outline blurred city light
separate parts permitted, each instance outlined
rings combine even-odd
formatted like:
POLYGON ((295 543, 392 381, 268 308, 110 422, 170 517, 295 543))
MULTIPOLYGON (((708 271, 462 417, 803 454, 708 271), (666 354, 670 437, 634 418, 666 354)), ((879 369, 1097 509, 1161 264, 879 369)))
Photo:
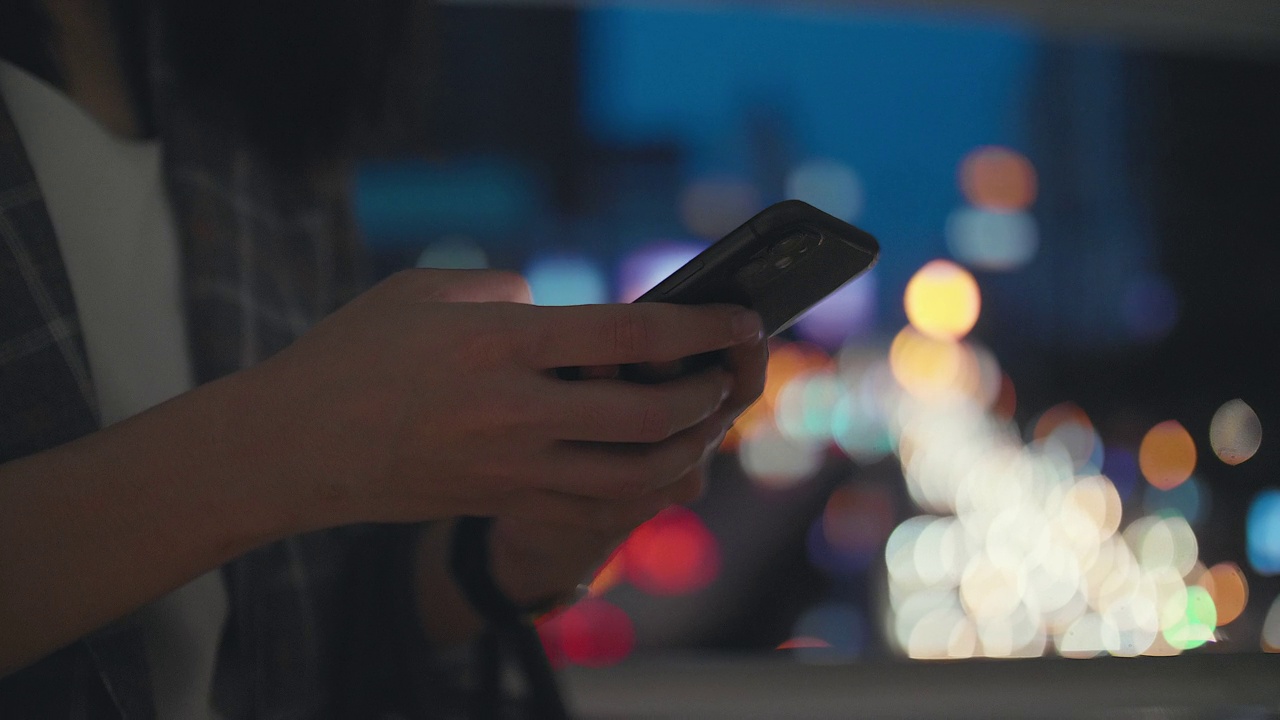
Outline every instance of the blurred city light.
POLYGON ((1033 165, 1025 156, 1009 148, 993 146, 979 147, 968 154, 961 163, 959 176, 961 190, 968 201, 975 206, 987 210, 1008 212, 1026 209, 1035 201, 1038 190, 1037 174, 1033 165))
POLYGON ((588 598, 577 603, 537 626, 544 648, 554 665, 562 665, 567 662, 588 667, 605 667, 617 664, 630 655, 635 645, 635 631, 630 617, 621 609, 602 599, 588 598))
POLYGON ((849 164, 833 159, 813 159, 800 164, 789 171, 785 178, 784 191, 786 197, 804 201, 834 216, 849 222, 855 222, 862 211, 864 203, 864 192, 862 180, 849 164))
POLYGON ((979 316, 981 301, 978 285, 970 273, 954 263, 946 260, 932 260, 915 273, 907 285, 904 301, 907 316, 913 327, 920 332, 933 338, 943 340, 957 340, 965 336, 973 327, 979 316))
POLYGON ((1149 514, 1162 515, 1171 512, 1183 516, 1192 526, 1197 525, 1208 515, 1209 491, 1194 474, 1186 481, 1168 490, 1164 490, 1148 485, 1143 492, 1143 510, 1149 514))
POLYGON ((965 207, 953 211, 946 223, 946 239, 948 248, 953 257, 966 265, 980 270, 1008 272, 1024 267, 1035 257, 1039 247, 1039 232, 1035 219, 1027 212, 999 212, 965 207))
POLYGON ((1187 480, 1195 469, 1197 456, 1194 440, 1185 428, 1175 420, 1169 420, 1158 424, 1149 430, 1144 437, 1139 448, 1139 466, 1143 475, 1151 485, 1164 490, 1168 490, 1187 480))
POLYGON ((622 570, 628 582, 649 594, 663 596, 688 594, 702 589, 715 580, 720 570, 720 554, 718 541, 695 512, 679 506, 666 509, 634 531, 621 548, 622 570))
POLYGON ((618 302, 632 302, 677 270, 707 247, 703 243, 688 241, 656 241, 628 254, 622 261, 619 270, 618 286, 619 293, 618 302))
POLYGON ((1248 555, 1250 563, 1256 571, 1264 575, 1273 575, 1280 574, 1280 490, 1268 489, 1258 494, 1253 500, 1246 519, 1246 534, 1248 555))
POLYGON ((573 305, 606 303, 609 299, 609 290, 604 271, 594 259, 583 255, 548 255, 536 257, 526 267, 524 275, 530 286, 534 303, 541 305, 573 305))
POLYGON ((1242 400, 1234 399, 1224 404, 1215 412, 1210 425, 1210 442, 1215 454, 1226 464, 1237 465, 1253 457, 1260 447, 1262 436, 1260 419, 1254 410, 1242 400))
POLYGON ((466 236, 458 235, 450 235, 442 238, 426 246, 421 252, 415 264, 420 268, 451 269, 483 269, 489 266, 488 258, 483 248, 474 240, 466 236))
POLYGON ((1247 606, 1249 593, 1247 579, 1239 566, 1231 562, 1223 562, 1214 566, 1200 578, 1199 584, 1209 592, 1217 609, 1219 626, 1230 623, 1239 617, 1247 606))
POLYGON ((875 328, 877 283, 874 271, 839 289, 820 302, 797 321, 793 328, 798 336, 829 350, 836 350, 853 338, 864 336, 875 328))
POLYGON ((803 661, 817 661, 848 660, 856 658, 864 652, 868 631, 862 610, 850 604, 837 602, 827 602, 809 609, 798 620, 793 630, 793 636, 815 639, 819 642, 791 645, 796 657, 803 661))
POLYGON ((1264 652, 1275 653, 1280 652, 1280 597, 1277 597, 1270 607, 1265 618, 1261 636, 1261 645, 1264 652))

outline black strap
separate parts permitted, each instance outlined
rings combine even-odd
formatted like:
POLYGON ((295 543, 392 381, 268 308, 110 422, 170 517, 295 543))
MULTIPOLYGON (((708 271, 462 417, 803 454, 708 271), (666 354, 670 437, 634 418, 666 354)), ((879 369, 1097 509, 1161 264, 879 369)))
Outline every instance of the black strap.
POLYGON ((499 718, 500 647, 505 645, 513 651, 528 683, 532 717, 549 720, 561 720, 569 717, 561 697, 554 673, 548 661, 536 630, 524 611, 507 597, 497 585, 490 572, 489 539, 492 518, 464 517, 458 520, 453 531, 450 559, 450 568, 465 598, 487 621, 486 636, 481 639, 478 673, 480 680, 475 708, 477 718, 499 718))

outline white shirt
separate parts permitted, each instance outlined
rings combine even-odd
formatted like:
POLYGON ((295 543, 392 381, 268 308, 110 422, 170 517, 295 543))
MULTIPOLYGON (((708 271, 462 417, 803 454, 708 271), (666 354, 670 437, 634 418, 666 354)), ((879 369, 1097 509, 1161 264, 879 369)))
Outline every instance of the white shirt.
MULTIPOLYGON (((192 388, 193 382, 181 295, 180 255, 172 215, 165 196, 159 142, 123 139, 107 131, 66 95, 13 65, 0 61, 0 88, 39 183, 69 277, 104 426, 131 416, 192 388)), ((142 610, 159 719, 197 720, 216 717, 209 706, 209 693, 219 636, 227 614, 227 599, 219 573, 214 570, 142 610)))

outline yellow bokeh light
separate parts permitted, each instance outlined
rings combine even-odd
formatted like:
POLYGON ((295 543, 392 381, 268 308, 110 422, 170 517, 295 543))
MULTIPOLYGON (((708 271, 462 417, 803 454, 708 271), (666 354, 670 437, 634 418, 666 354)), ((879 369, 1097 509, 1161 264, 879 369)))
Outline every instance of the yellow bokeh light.
POLYGON ((895 380, 910 394, 922 399, 939 399, 949 397, 974 396, 980 393, 981 377, 976 358, 970 349, 963 344, 927 336, 908 326, 898 333, 891 345, 889 355, 890 370, 895 380))
POLYGON ((1037 175, 1033 164, 1024 155, 1006 147, 988 146, 978 148, 968 154, 961 163, 959 177, 961 190, 969 202, 982 209, 1000 212, 1011 212, 1025 209, 1033 203, 1038 191, 1037 175))
POLYGON ((979 287, 972 274, 955 263, 945 260, 933 260, 918 270, 908 283, 904 298, 905 310, 910 323, 922 333, 938 339, 958 340, 970 332, 979 317, 981 302, 979 287))
POLYGON ((1226 403, 1217 410, 1212 419, 1210 427, 1210 442, 1214 452, 1223 462, 1232 465, 1237 465, 1254 456, 1260 447, 1262 432, 1260 420, 1255 411, 1243 400, 1235 399, 1226 403))
POLYGON ((1194 440, 1185 428, 1175 420, 1169 420, 1155 426, 1144 436, 1139 449, 1139 463, 1142 473, 1151 485, 1164 490, 1168 490, 1181 484, 1190 477, 1195 468, 1197 456, 1194 440))

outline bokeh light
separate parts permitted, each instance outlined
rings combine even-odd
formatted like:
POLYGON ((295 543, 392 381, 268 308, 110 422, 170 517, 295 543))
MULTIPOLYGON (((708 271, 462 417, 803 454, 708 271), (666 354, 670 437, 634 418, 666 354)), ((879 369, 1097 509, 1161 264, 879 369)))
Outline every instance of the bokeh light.
POLYGON ((814 643, 807 646, 794 646, 796 657, 801 660, 814 661, 848 660, 857 658, 865 651, 868 631, 864 611, 851 604, 835 602, 821 604, 806 611, 797 621, 792 632, 794 636, 813 638, 825 644, 814 643))
POLYGON ((892 492, 887 486, 880 484, 849 483, 837 487, 829 497, 823 512, 815 521, 810 531, 808 544, 809 558, 814 565, 835 575, 851 574, 863 571, 878 554, 879 550, 893 529, 896 519, 896 503, 892 492))
POLYGON ((781 650, 807 649, 818 648, 830 648, 831 644, 823 639, 806 636, 800 636, 791 638, 779 644, 776 649, 781 650))
POLYGON ((589 667, 606 667, 619 663, 631 653, 635 645, 635 631, 630 617, 621 609, 602 599, 588 598, 577 603, 537 627, 539 635, 549 658, 555 665, 562 665, 566 662, 589 667))
POLYGON ((973 205, 986 210, 1010 212, 1026 209, 1035 201, 1038 190, 1037 174, 1033 165, 1024 155, 1007 147, 985 146, 970 152, 961 162, 959 174, 960 187, 967 200, 973 205))
POLYGON ((1095 473, 1100 471, 1104 460, 1104 450, 1103 445, 1088 415, 1077 404, 1066 402, 1054 406, 1042 413, 1035 423, 1031 433, 1034 440, 1041 443, 1056 443, 1068 453, 1077 471, 1095 473))
POLYGON ((583 255, 551 255, 536 257, 526 267, 524 275, 530 286, 533 300, 536 304, 554 306, 607 303, 609 299, 609 290, 604 271, 595 260, 583 255))
POLYGON ((777 490, 793 487, 812 477, 822 465, 825 455, 825 443, 817 440, 790 437, 781 433, 775 427, 765 426, 742 438, 738 448, 739 460, 744 471, 757 486, 777 490))
POLYGON ((1239 566, 1231 562, 1224 562, 1213 566, 1197 582, 1209 592, 1217 609, 1219 627, 1229 624, 1242 614, 1248 603, 1249 590, 1247 579, 1239 566))
POLYGON ((852 338, 865 336, 874 329, 876 313, 876 300, 877 286, 876 275, 873 271, 847 284, 830 295, 816 305, 797 321, 793 328, 799 337, 830 350, 838 349, 852 338))
POLYGON ((804 201, 834 216, 849 222, 855 222, 864 207, 864 190, 862 180, 851 166, 838 160, 820 158, 806 161, 792 169, 786 176, 784 193, 788 197, 804 201))
POLYGON ((489 266, 488 258, 483 248, 472 238, 459 235, 452 235, 443 237, 425 247, 421 252, 415 264, 420 268, 451 269, 483 269, 489 266))
POLYGON ((952 256, 966 265, 980 270, 1006 272, 1022 268, 1034 259, 1040 244, 1038 227, 1034 218, 1026 212, 997 212, 967 207, 954 210, 947 220, 946 231, 947 246, 952 256))
POLYGON ((1174 647, 1183 650, 1189 650, 1214 640, 1217 623, 1217 612, 1212 598, 1203 587, 1193 586, 1185 589, 1185 598, 1176 602, 1185 607, 1180 617, 1169 627, 1164 630, 1164 638, 1174 647))
POLYGON ((1261 647, 1265 652, 1274 653, 1280 652, 1280 597, 1277 597, 1270 607, 1265 617, 1261 634, 1261 647))
POLYGON ((1146 513, 1154 515, 1164 515, 1168 513, 1175 513, 1183 517, 1193 525, 1197 525, 1208 515, 1210 498, 1209 489, 1194 475, 1184 482, 1168 490, 1163 490, 1149 485, 1144 489, 1142 507, 1146 513))
POLYGON ((1184 427, 1175 420, 1168 420, 1158 424, 1149 430, 1144 437, 1139 448, 1139 465, 1144 476, 1153 486, 1165 490, 1172 488, 1187 480, 1195 469, 1197 455, 1194 440, 1184 427))
POLYGON ((687 241, 659 241, 647 245, 625 256, 619 268, 618 286, 619 290, 618 302, 632 302, 677 270, 707 247, 702 243, 687 241))
POLYGON ((973 276, 963 268, 948 260, 932 260, 917 271, 907 284, 904 301, 907 316, 912 326, 922 333, 936 339, 957 340, 968 334, 978 319, 981 303, 979 288, 973 276))
POLYGON ((696 513, 683 507, 675 506, 663 511, 633 531, 620 550, 623 556, 623 573, 632 585, 652 595, 665 596, 688 594, 706 588, 717 576, 720 569, 720 552, 717 540, 696 513))
POLYGON ((889 366, 894 378, 902 388, 915 397, 926 400, 956 399, 961 397, 972 398, 981 394, 981 369, 975 353, 965 344, 924 335, 909 326, 899 332, 891 344, 889 354, 889 366))
POLYGON ((1242 400, 1234 399, 1224 404, 1215 412, 1210 425, 1210 443, 1215 454, 1226 464, 1237 465, 1253 457, 1260 447, 1262 436, 1260 419, 1254 410, 1242 400))
POLYGON ((1139 485, 1140 473, 1137 456, 1132 450, 1122 447, 1107 447, 1104 452, 1103 473, 1112 481, 1122 500, 1127 500, 1139 485))
POLYGON ((761 209, 761 195, 759 189, 744 179, 726 176, 702 178, 689 183, 681 193, 679 201, 680 216, 686 229, 695 236, 711 240, 718 239, 747 221, 761 209))
POLYGON ((1246 519, 1246 539, 1249 562, 1256 571, 1264 575, 1273 575, 1280 574, 1280 489, 1267 489, 1258 494, 1253 500, 1246 519))

